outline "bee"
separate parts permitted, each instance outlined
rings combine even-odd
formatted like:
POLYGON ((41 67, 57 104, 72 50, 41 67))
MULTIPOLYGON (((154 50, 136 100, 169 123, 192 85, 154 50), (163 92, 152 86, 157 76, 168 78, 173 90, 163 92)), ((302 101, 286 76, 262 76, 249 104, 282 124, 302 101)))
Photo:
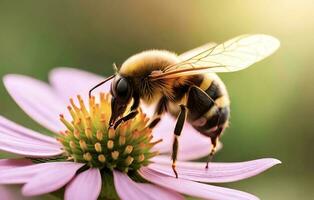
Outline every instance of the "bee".
POLYGON ((255 34, 251 35, 242 35, 229 40, 221 44, 209 43, 202 46, 179 55, 165 50, 148 50, 134 55, 127 59, 116 73, 94 87, 90 90, 89 95, 96 88, 108 81, 112 79, 110 92, 112 96, 111 103, 112 114, 108 126, 116 128, 121 122, 129 120, 136 116, 141 102, 150 105, 155 105, 155 112, 151 120, 148 124, 149 129, 156 126, 165 112, 168 112, 177 118, 176 124, 173 132, 174 136, 172 152, 172 166, 175 176, 178 177, 176 170, 176 163, 179 143, 178 138, 182 131, 185 121, 189 122, 197 131, 206 136, 211 140, 211 146, 208 157, 206 167, 207 168, 215 153, 218 141, 229 122, 230 112, 230 102, 227 90, 223 82, 216 74, 217 73, 238 71, 246 68, 270 55, 277 50, 280 44, 278 40, 271 36, 260 34, 255 34))

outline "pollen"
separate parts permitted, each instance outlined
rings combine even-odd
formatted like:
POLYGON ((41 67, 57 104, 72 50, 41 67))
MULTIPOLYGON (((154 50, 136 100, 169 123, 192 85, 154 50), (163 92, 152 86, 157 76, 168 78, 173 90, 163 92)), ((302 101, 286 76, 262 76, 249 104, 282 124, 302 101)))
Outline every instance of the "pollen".
POLYGON ((113 149, 114 145, 114 142, 111 140, 110 139, 107 143, 107 147, 109 150, 113 149))
POLYGON ((111 140, 112 139, 115 137, 115 132, 113 128, 110 128, 108 132, 108 136, 111 140))
POLYGON ((92 159, 92 157, 90 153, 85 153, 83 156, 83 158, 87 161, 91 161, 92 159))
POLYGON ((125 161, 127 166, 131 165, 134 160, 134 158, 130 156, 128 156, 125 161))
POLYGON ((75 149, 76 147, 75 142, 71 141, 70 140, 69 144, 71 148, 71 149, 75 149))
POLYGON ((103 139, 103 132, 101 130, 97 130, 96 135, 96 137, 98 141, 102 141, 103 139))
POLYGON ((139 161, 137 162, 142 162, 146 159, 145 158, 144 154, 140 154, 142 155, 139 155, 137 160, 139 161))
POLYGON ((124 153, 125 154, 130 154, 133 150, 133 146, 129 145, 125 148, 124 153))
POLYGON ((101 93, 99 98, 91 97, 86 105, 81 96, 77 96, 76 100, 70 98, 70 104, 67 108, 69 113, 70 119, 66 119, 65 115, 60 114, 60 121, 65 125, 65 130, 59 132, 61 133, 57 139, 63 146, 64 153, 68 160, 74 162, 83 163, 93 168, 113 170, 114 169, 126 173, 133 170, 138 170, 141 166, 145 166, 149 164, 149 159, 158 154, 158 152, 152 151, 152 147, 159 142, 152 142, 152 130, 147 127, 149 119, 140 110, 138 115, 133 119, 122 123, 115 129, 109 127, 108 123, 111 115, 110 94, 101 93))
POLYGON ((94 145, 95 149, 98 153, 101 153, 102 152, 102 148, 100 143, 99 142, 94 145))
POLYGON ((102 163, 105 163, 106 159, 106 158, 103 154, 99 154, 101 155, 98 155, 98 161, 102 163))
POLYGON ((117 151, 113 151, 111 154, 112 158, 115 160, 117 160, 119 156, 119 152, 117 151))
POLYGON ((80 140, 79 143, 80 147, 82 151, 86 151, 87 149, 87 145, 85 141, 84 140, 80 140))
POLYGON ((119 145, 122 146, 125 144, 126 140, 127 139, 123 136, 119 136, 119 145))

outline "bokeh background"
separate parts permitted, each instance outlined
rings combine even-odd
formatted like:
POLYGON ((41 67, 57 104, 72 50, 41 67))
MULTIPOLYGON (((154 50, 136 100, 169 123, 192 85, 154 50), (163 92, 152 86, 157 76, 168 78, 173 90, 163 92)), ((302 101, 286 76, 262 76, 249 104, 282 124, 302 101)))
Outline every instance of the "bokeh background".
MULTIPOLYGON (((250 192, 263 199, 274 200, 314 199, 314 172, 314 133, 314 75, 314 0, 277 0, 191 1, 144 1, 102 1, 96 0, 40 1, 9 1, 0 0, 0 76, 10 73, 26 74, 46 81, 48 72, 56 66, 68 66, 86 70, 107 76, 112 73, 112 62, 119 64, 134 53, 150 48, 167 49, 180 53, 210 41, 222 42, 235 36, 246 33, 263 33, 275 36, 281 41, 281 48, 274 55, 246 70, 235 73, 221 75, 229 90, 232 102, 232 112, 231 125, 223 137, 224 148, 216 156, 216 161, 242 161, 265 157, 279 158, 283 163, 256 177, 239 182, 222 185, 250 192)), ((24 114, 11 99, 1 83, 0 90, 0 114, 29 127, 47 132, 24 114)))

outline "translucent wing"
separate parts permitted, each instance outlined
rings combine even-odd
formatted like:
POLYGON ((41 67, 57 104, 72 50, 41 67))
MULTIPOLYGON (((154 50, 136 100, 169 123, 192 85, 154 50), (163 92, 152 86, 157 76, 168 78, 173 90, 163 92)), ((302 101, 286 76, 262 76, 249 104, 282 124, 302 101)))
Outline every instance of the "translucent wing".
POLYGON ((183 53, 179 55, 180 60, 183 61, 187 60, 195 56, 196 56, 201 53, 218 45, 215 43, 208 43, 206 44, 196 48, 183 53))
POLYGON ((166 67, 164 71, 154 72, 149 76, 153 79, 160 79, 173 78, 186 75, 192 75, 217 72, 230 72, 242 70, 272 54, 280 46, 280 42, 276 38, 266 35, 259 34, 255 35, 244 35, 234 38, 216 46, 210 47, 203 46, 179 56, 182 61, 174 65, 166 67), (187 58, 188 56, 192 57, 187 58))

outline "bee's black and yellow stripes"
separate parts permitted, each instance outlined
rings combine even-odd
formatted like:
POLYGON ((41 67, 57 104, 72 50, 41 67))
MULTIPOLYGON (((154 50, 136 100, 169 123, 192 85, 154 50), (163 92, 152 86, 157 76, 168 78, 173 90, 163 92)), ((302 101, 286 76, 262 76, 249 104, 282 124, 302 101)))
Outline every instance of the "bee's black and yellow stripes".
POLYGON ((188 110, 187 119, 193 126, 197 130, 201 133, 207 136, 216 137, 217 134, 221 134, 216 131, 220 127, 222 132, 227 125, 230 113, 229 103, 229 98, 225 87, 223 83, 220 79, 216 74, 203 74, 205 75, 190 76, 188 79, 187 84, 178 86, 173 88, 174 98, 175 103, 169 102, 169 109, 175 117, 179 114, 179 110, 174 108, 178 108, 178 104, 183 104, 187 106, 188 110))
POLYGON ((202 81, 194 86, 190 87, 190 89, 187 100, 187 107, 189 110, 188 115, 188 119, 195 129, 201 133, 209 137, 216 139, 221 133, 228 124, 228 121, 230 113, 229 102, 229 98, 225 87, 219 78, 214 74, 212 75, 204 75, 202 81), (221 130, 220 132, 216 130, 221 130))

